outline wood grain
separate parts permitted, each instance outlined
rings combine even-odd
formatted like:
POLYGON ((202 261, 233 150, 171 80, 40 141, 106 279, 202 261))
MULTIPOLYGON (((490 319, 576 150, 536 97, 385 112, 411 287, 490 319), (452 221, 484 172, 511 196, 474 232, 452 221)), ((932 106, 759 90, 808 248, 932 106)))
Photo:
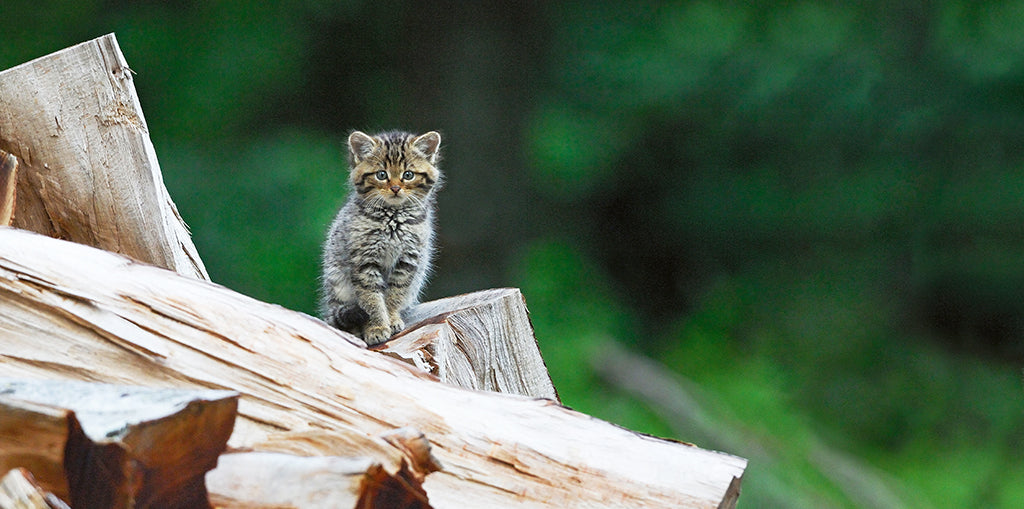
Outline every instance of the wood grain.
POLYGON ((188 231, 166 189, 129 68, 113 33, 0 72, 0 149, 19 157, 20 163, 17 185, 18 207, 13 226, 111 251, 193 277, 208 279, 206 270, 196 251, 188 231))
POLYGON ((525 300, 519 290, 514 288, 502 288, 481 291, 420 304, 408 312, 407 323, 413 323, 396 337, 371 349, 405 361, 438 376, 442 382, 468 388, 558 400, 558 396, 552 383, 535 338, 525 300))
POLYGON ((218 467, 207 475, 207 482, 213 505, 219 509, 251 509, 293 507, 305 509, 358 509, 376 507, 399 507, 409 509, 430 509, 419 482, 408 483, 389 475, 380 464, 367 457, 342 457, 328 456, 306 457, 280 453, 258 452, 224 454, 220 459, 218 467))

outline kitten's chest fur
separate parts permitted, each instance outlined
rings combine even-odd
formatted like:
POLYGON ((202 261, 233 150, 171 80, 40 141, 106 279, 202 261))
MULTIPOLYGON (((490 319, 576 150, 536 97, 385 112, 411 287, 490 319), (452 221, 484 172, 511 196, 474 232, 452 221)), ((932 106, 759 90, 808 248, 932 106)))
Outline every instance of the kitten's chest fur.
POLYGON ((344 207, 337 221, 347 222, 349 246, 354 258, 369 257, 378 261, 386 272, 390 272, 404 253, 429 251, 432 233, 433 200, 426 201, 419 205, 394 209, 385 209, 368 210, 361 208, 354 199, 344 207))

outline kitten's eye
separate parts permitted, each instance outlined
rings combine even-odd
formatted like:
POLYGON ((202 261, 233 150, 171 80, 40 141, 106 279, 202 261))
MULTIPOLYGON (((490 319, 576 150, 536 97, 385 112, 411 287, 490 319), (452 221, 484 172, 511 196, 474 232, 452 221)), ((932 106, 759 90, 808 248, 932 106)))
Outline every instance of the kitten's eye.
POLYGON ((386 171, 381 170, 381 171, 376 172, 375 176, 377 180, 384 181, 388 180, 388 175, 386 171))
POLYGON ((402 179, 405 180, 411 180, 415 177, 414 176, 413 172, 406 170, 402 175, 402 179))

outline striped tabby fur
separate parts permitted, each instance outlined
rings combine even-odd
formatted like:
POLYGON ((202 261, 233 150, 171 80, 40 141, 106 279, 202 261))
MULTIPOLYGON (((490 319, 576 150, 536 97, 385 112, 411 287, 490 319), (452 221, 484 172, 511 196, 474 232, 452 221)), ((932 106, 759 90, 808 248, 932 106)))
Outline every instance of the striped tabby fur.
POLYGON ((437 166, 439 160, 440 134, 432 131, 419 136, 399 131, 386 132, 372 136, 356 131, 348 137, 351 191, 347 200, 332 223, 324 246, 321 285, 321 314, 328 324, 361 336, 368 345, 380 344, 405 327, 401 313, 415 303, 427 277, 433 249, 435 193, 439 188, 442 176, 437 166))

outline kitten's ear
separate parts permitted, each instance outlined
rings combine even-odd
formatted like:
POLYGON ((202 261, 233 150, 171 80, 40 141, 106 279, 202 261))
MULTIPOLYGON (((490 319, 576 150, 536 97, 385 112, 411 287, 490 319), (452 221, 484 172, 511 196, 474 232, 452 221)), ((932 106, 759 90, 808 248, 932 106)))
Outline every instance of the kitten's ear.
POLYGON ((439 133, 435 131, 431 131, 419 136, 413 140, 412 145, 418 153, 428 160, 432 164, 436 162, 439 151, 441 139, 439 133))
POLYGON ((353 164, 360 162, 374 153, 378 144, 376 140, 363 132, 355 131, 350 134, 348 139, 348 143, 350 158, 353 164))

